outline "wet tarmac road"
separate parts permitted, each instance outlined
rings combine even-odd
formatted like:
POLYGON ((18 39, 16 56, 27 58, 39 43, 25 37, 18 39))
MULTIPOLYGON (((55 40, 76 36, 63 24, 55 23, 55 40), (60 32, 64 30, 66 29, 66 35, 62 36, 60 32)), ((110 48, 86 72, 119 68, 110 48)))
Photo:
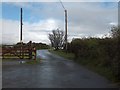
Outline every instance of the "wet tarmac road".
POLYGON ((2 87, 5 88, 105 88, 110 87, 110 81, 109 81, 103 77, 102 77, 99 75, 86 69, 83 67, 72 61, 68 60, 65 59, 56 55, 50 53, 46 50, 41 50, 37 51, 37 58, 42 58, 42 60, 40 64, 36 64, 32 65, 28 64, 16 64, 14 63, 13 65, 9 64, 3 64, 2 80, 2 87))

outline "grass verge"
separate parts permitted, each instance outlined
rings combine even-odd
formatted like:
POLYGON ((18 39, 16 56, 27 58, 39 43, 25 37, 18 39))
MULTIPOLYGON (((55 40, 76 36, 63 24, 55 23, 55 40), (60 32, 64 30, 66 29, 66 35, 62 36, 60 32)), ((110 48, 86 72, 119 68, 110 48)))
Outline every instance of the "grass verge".
POLYGON ((74 54, 72 53, 66 53, 65 51, 61 50, 56 51, 52 50, 47 50, 50 52, 60 56, 68 59, 73 60, 74 58, 74 54))
POLYGON ((61 50, 56 51, 50 50, 48 51, 52 53, 53 53, 68 59, 73 60, 80 64, 80 65, 84 66, 90 70, 92 70, 92 71, 97 73, 101 75, 102 76, 106 77, 107 79, 113 82, 116 82, 115 78, 111 69, 107 67, 101 65, 100 66, 98 61, 100 60, 86 58, 82 59, 84 58, 79 58, 78 60, 74 60, 74 54, 72 53, 67 53, 61 50))
POLYGON ((23 64, 37 64, 41 63, 41 60, 43 59, 38 58, 35 60, 23 59, 24 60, 20 59, 22 60, 15 58, 11 58, 7 59, 2 59, 2 62, 12 62, 19 61, 23 61, 23 64))
POLYGON ((105 66, 100 65, 98 61, 97 63, 97 60, 92 59, 94 60, 92 60, 88 58, 89 59, 81 59, 77 60, 78 63, 88 68, 88 69, 98 73, 99 74, 105 77, 109 80, 113 82, 115 82, 116 81, 112 71, 111 68, 109 68, 105 66))

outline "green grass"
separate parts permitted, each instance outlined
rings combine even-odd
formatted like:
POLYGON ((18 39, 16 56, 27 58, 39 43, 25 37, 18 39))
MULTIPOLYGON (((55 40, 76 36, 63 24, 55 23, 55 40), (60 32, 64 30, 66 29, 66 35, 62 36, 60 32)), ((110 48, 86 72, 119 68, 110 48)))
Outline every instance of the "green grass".
MULTIPOLYGON (((35 60, 29 60, 25 59, 27 60, 24 59, 25 63, 22 64, 32 64, 30 65, 34 64, 38 64, 42 62, 40 61, 43 60, 39 58, 38 60, 38 58, 35 60)), ((11 61, 9 62, 19 61, 19 59, 15 58, 16 59, 12 59, 8 58, 10 59, 2 59, 2 62, 8 62, 11 61)))
POLYGON ((61 50, 56 51, 52 50, 49 50, 49 52, 53 53, 65 58, 72 60, 74 59, 74 54, 72 53, 66 53, 65 51, 61 50))
POLYGON ((83 66, 84 66, 90 70, 93 70, 91 71, 96 72, 101 75, 105 77, 109 80, 110 80, 114 82, 116 81, 112 71, 111 68, 109 68, 104 66, 98 65, 100 64, 96 61, 98 60, 90 60, 86 59, 82 60, 84 59, 80 59, 76 61, 83 66))
POLYGON ((6 58, 2 59, 2 62, 5 62, 12 61, 10 62, 15 61, 19 61, 19 59, 15 58, 6 58))
MULTIPOLYGON (((99 62, 100 60, 95 59, 91 59, 88 57, 89 58, 85 57, 87 58, 80 58, 76 60, 75 61, 81 65, 84 66, 90 70, 92 70, 92 71, 97 73, 101 75, 102 76, 106 77, 107 79, 112 81, 115 82, 116 82, 115 78, 111 69, 107 67, 100 65, 99 66, 99 62)), ((74 54, 72 53, 67 53, 61 50, 56 51, 50 50, 49 51, 51 52, 58 55, 68 59, 74 60, 74 54)))

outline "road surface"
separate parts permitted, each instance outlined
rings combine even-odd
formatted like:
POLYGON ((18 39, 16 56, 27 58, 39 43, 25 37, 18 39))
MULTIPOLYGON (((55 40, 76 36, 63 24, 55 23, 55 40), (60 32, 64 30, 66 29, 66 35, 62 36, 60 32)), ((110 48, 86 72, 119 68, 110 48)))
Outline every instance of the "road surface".
POLYGON ((3 78, 2 76, 3 81, 2 84, 3 88, 106 88, 111 87, 111 82, 96 73, 92 72, 85 68, 70 60, 67 60, 63 58, 56 55, 50 53, 46 50, 40 50, 38 51, 37 52, 37 58, 42 58, 41 63, 37 64, 29 65, 31 64, 20 64, 16 63, 10 64, 3 64, 3 78))

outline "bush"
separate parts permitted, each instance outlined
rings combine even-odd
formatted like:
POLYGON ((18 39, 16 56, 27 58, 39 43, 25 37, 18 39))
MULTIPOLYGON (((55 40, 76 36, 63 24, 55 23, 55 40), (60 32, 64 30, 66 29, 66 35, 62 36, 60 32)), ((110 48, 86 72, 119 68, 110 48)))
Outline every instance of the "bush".
POLYGON ((77 58, 87 56, 87 53, 86 52, 88 48, 86 42, 84 40, 80 39, 73 39, 71 43, 71 51, 75 54, 75 58, 77 58))
POLYGON ((94 65, 99 65, 99 66, 107 68, 112 70, 113 73, 117 80, 120 81, 120 26, 116 27, 112 27, 111 33, 111 37, 107 38, 101 38, 103 39, 97 38, 84 38, 80 39, 80 38, 73 39, 71 43, 69 43, 68 47, 68 51, 74 53, 75 57, 75 60, 79 61, 83 60, 87 60, 84 62, 88 63, 86 62, 91 63, 89 62, 96 64, 94 65))

